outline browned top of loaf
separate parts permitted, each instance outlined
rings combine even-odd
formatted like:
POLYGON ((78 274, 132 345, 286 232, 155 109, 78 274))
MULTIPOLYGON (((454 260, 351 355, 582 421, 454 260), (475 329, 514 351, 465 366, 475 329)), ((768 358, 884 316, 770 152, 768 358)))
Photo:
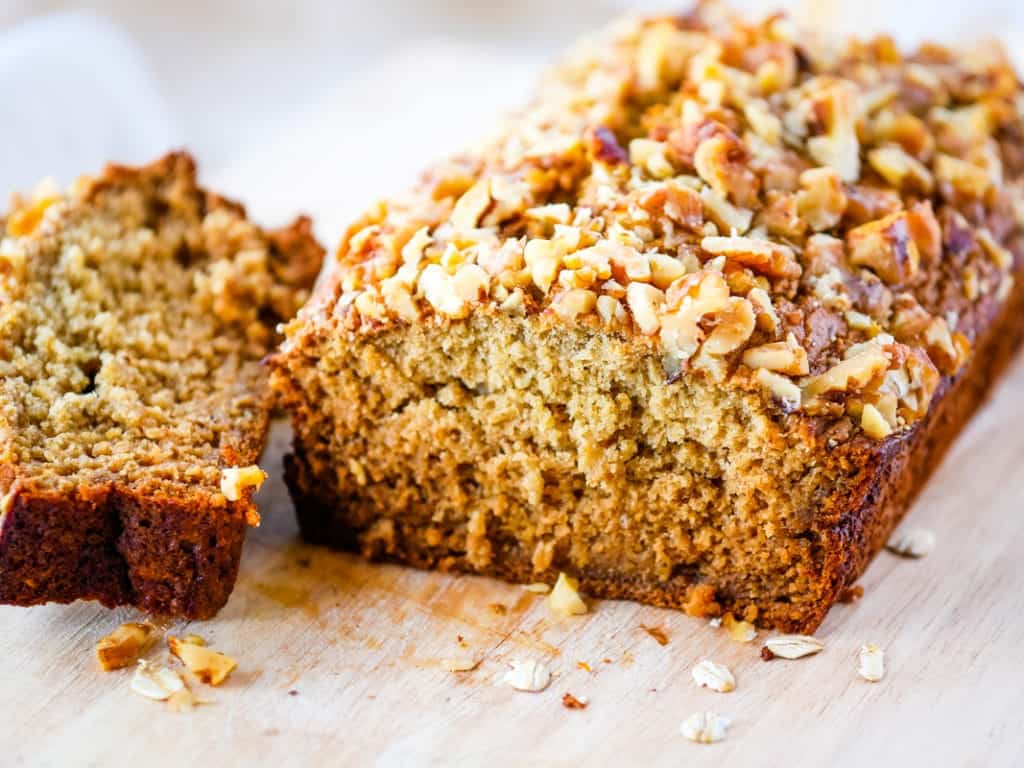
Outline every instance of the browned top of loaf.
POLYGON ((116 482, 136 490, 164 488, 185 482, 198 493, 217 493, 221 467, 254 463, 262 444, 270 402, 261 359, 275 342, 275 323, 290 318, 307 296, 323 257, 307 219, 299 219, 287 230, 267 233, 248 221, 243 207, 199 188, 193 159, 179 152, 140 169, 109 165, 97 178, 81 178, 67 194, 41 186, 31 198, 15 198, 11 211, 0 223, 0 483, 1 494, 17 479, 54 492, 116 482))
POLYGON ((957 53, 931 44, 905 55, 886 36, 826 50, 779 15, 748 24, 706 3, 689 15, 628 21, 579 46, 545 79, 533 105, 482 146, 428 172, 407 195, 377 204, 347 232, 332 277, 288 331, 287 351, 318 332, 372 333, 404 323, 455 322, 475 312, 526 314, 631 336, 662 355, 668 376, 701 375, 768 393, 780 408, 851 422, 878 439, 903 429, 924 415, 938 385, 962 366, 973 340, 1009 291, 1024 224, 1024 93, 997 45, 957 53))

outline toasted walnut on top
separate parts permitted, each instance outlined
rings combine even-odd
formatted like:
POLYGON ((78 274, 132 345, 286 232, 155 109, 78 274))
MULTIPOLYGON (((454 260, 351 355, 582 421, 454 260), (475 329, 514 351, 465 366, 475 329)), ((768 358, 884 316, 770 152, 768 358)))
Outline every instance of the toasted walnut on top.
POLYGON ((951 318, 971 318, 980 302, 1004 300, 1013 282, 1014 256, 1009 247, 1024 227, 1022 90, 1004 55, 993 50, 961 55, 931 44, 905 55, 885 36, 827 52, 816 47, 779 14, 753 24, 703 6, 687 16, 642 19, 622 24, 574 52, 545 79, 534 103, 478 149, 430 170, 409 194, 376 205, 348 231, 339 251, 338 295, 332 311, 353 332, 397 323, 458 322, 482 310, 646 337, 659 346, 670 379, 686 374, 754 382, 785 410, 853 418, 870 437, 884 438, 925 414, 940 375, 954 375, 970 353, 971 326, 959 331, 951 318))

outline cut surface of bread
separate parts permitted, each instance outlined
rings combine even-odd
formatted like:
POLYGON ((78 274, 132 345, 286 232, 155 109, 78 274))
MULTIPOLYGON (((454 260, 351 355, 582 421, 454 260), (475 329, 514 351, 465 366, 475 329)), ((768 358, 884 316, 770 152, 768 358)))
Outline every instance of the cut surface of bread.
POLYGON ((725 613, 787 630, 813 630, 882 545, 1021 339, 1024 250, 1024 93, 1005 57, 994 47, 959 53, 930 44, 904 54, 886 37, 822 51, 781 15, 753 23, 734 18, 715 4, 699 4, 693 13, 628 21, 579 46, 545 81, 535 102, 485 144, 429 171, 410 193, 377 205, 350 228, 324 281, 273 358, 274 380, 292 411, 296 446, 287 471, 303 531, 310 540, 413 564, 535 582, 567 571, 595 596, 633 598, 706 616, 725 613))
POLYGON ((247 220, 243 207, 200 189, 191 157, 178 152, 140 169, 109 165, 98 177, 80 179, 67 194, 41 186, 31 198, 16 198, 0 229, 0 578, 0 601, 17 604, 95 599, 109 606, 131 603, 156 614, 208 617, 224 604, 234 583, 246 526, 259 522, 250 487, 240 487, 224 469, 253 465, 259 457, 273 404, 262 359, 275 342, 275 324, 292 316, 311 288, 323 257, 306 218, 279 232, 265 232, 247 220))

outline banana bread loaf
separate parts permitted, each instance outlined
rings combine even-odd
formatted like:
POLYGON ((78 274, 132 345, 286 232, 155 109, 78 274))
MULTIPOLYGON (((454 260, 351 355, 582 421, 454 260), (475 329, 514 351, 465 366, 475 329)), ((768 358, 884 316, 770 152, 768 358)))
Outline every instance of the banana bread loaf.
POLYGON ((347 232, 326 280, 287 329, 271 375, 293 413, 295 442, 287 473, 303 533, 312 541, 412 564, 536 582, 566 570, 594 596, 635 599, 707 616, 724 612, 785 630, 813 630, 881 546, 1017 345, 1024 325, 1024 297, 1018 277, 1024 258, 1024 98, 1016 75, 995 46, 957 53, 931 44, 905 55, 887 38, 852 42, 839 51, 812 45, 783 15, 748 24, 704 3, 688 15, 629 21, 580 46, 545 81, 534 103, 484 145, 426 173, 410 194, 376 205, 347 232))
POLYGON ((42 188, 30 199, 17 198, 0 227, 0 542, 0 602, 22 605, 92 599, 109 606, 131 603, 156 614, 209 618, 226 602, 235 580, 246 526, 259 522, 252 495, 263 474, 252 465, 261 453, 272 401, 262 358, 275 343, 275 324, 292 316, 312 285, 324 255, 303 218, 284 231, 264 232, 246 220, 243 207, 198 188, 192 158, 174 153, 144 168, 109 166, 99 177, 82 179, 66 194, 42 188))

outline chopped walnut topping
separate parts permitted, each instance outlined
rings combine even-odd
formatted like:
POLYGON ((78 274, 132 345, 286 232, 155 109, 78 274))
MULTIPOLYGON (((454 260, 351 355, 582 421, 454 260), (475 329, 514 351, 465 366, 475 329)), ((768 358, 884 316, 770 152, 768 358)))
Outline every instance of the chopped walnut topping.
POLYGON ((868 154, 868 160, 873 169, 894 187, 924 194, 930 194, 933 186, 933 180, 931 172, 918 160, 906 152, 903 148, 896 146, 884 146, 871 150, 868 154))
POLYGON ((890 362, 889 353, 879 344, 870 343, 864 345, 852 355, 821 374, 812 378, 803 388, 803 400, 813 399, 824 393, 834 391, 847 392, 860 390, 881 373, 888 369, 890 362))
POLYGON ((716 237, 704 237, 700 247, 706 252, 713 255, 723 255, 727 259, 771 277, 795 279, 799 277, 802 271, 791 249, 784 245, 748 237, 716 237))
POLYGON ((814 232, 819 232, 836 227, 846 210, 847 200, 839 174, 831 167, 823 167, 805 170, 800 177, 801 191, 795 196, 795 203, 799 214, 814 232))
POLYGON ((134 665, 153 642, 154 627, 149 624, 132 622, 120 625, 115 631, 99 640, 96 646, 96 656, 103 671, 110 671, 134 665))
POLYGON ((744 352, 743 363, 752 368, 764 368, 768 370, 795 376, 807 375, 809 371, 808 361, 806 352, 797 342, 794 336, 791 332, 785 341, 771 343, 749 348, 744 352))
POLYGON ((907 213, 899 212, 863 225, 848 232, 846 240, 851 264, 870 268, 888 284, 904 284, 917 273, 920 257, 917 246, 911 236, 907 213))
POLYGON ((245 490, 249 488, 259 489, 267 478, 267 474, 255 464, 244 467, 233 467, 223 469, 221 473, 220 489, 228 501, 234 502, 242 499, 245 490))
MULTIPOLYGON (((371 330, 390 323, 458 322, 494 308, 509 317, 545 317, 614 334, 647 336, 671 383, 684 376, 710 374, 727 385, 756 385, 783 411, 856 425, 853 432, 881 440, 910 428, 925 412, 943 377, 957 375, 979 326, 973 303, 1007 298, 1015 280, 1013 247, 1024 231, 1020 138, 1024 133, 1021 88, 1005 57, 958 54, 933 45, 904 54, 890 41, 853 42, 830 55, 809 48, 783 15, 752 23, 704 3, 686 19, 658 15, 613 28, 553 71, 532 105, 483 145, 427 173, 409 195, 376 205, 350 230, 339 252, 339 295, 331 311, 349 330, 371 330), (862 355, 847 350, 878 338, 893 339, 862 355), (967 323, 960 333, 947 320, 950 311, 967 323)), ((0 300, 14 289, 25 255, 0 243, 0 300)), ((46 201, 17 204, 6 226, 32 232, 49 213, 46 201)))

